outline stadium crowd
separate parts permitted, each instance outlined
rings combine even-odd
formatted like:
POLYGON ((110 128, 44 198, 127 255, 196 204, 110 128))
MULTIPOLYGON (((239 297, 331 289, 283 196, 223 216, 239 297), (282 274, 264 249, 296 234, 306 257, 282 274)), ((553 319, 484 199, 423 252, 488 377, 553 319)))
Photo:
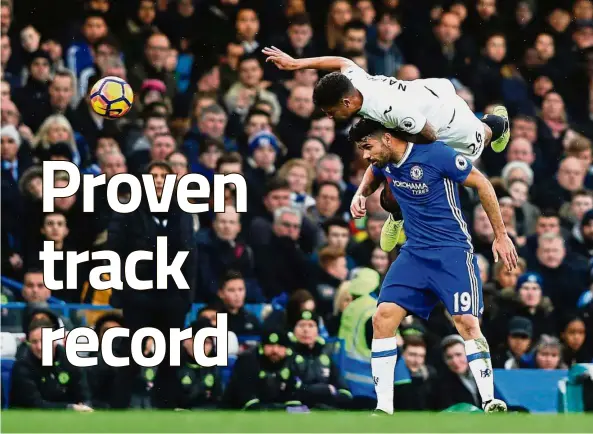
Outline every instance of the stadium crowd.
MULTIPOLYGON (((473 191, 461 190, 463 208, 479 259, 485 302, 482 326, 490 345, 495 369, 558 369, 593 360, 593 291, 590 262, 593 252, 593 0, 55 0, 0 0, 1 38, 2 275, 23 283, 22 292, 3 285, 2 302, 26 302, 25 310, 2 309, 2 332, 24 333, 26 341, 17 348, 9 399, 11 406, 49 408, 269 408, 304 405, 319 408, 374 408, 350 393, 346 373, 335 363, 332 338, 341 338, 347 355, 370 356, 371 318, 380 281, 398 254, 382 252, 377 242, 386 216, 376 192, 367 202, 367 217, 354 221, 349 214, 350 201, 367 166, 346 135, 353 121, 337 123, 314 108, 313 89, 323 70, 281 71, 265 61, 260 49, 273 45, 295 57, 334 55, 350 58, 370 73, 411 80, 423 77, 447 77, 478 117, 488 112, 494 103, 504 103, 511 117, 511 142, 501 155, 486 148, 478 164, 496 187, 505 224, 521 255, 519 269, 509 273, 492 255, 493 230, 473 191), (193 343, 185 340, 181 366, 110 368, 100 357, 99 366, 82 370, 70 365, 61 346, 55 346, 56 366, 41 367, 41 327, 92 325, 100 335, 110 327, 182 329, 192 303, 204 304, 191 326, 194 331, 216 323, 216 313, 228 313, 230 330, 240 341, 237 361, 226 385, 218 368, 200 368, 192 357, 193 343), (160 196, 165 174, 200 173, 212 181, 215 173, 242 173, 248 184, 248 213, 236 213, 234 186, 225 188, 225 213, 186 214, 174 203, 169 212, 151 213, 145 200, 133 214, 116 214, 107 206, 106 189, 97 188, 94 214, 82 213, 83 193, 55 200, 56 212, 42 213, 42 161, 63 160, 74 162, 84 174, 152 173, 160 196), (48 291, 38 255, 44 241, 54 241, 56 251, 114 250, 124 257, 136 250, 156 250, 156 236, 167 236, 170 260, 177 251, 191 251, 183 270, 192 290, 177 289, 171 278, 167 290, 96 290, 88 284, 88 270, 80 266, 77 290, 48 291), (101 77, 113 75, 129 81, 136 95, 132 111, 120 120, 104 120, 90 109, 88 91, 101 77), (113 312, 80 312, 67 317, 51 308, 50 296, 69 303, 112 305, 113 312), (254 315, 245 305, 265 304, 262 315, 254 315), (261 336, 259 343, 243 342, 242 337, 261 336)), ((395 409, 443 409, 460 402, 480 406, 480 398, 466 359, 463 344, 444 308, 438 307, 427 322, 409 316, 398 333, 410 381, 396 386, 395 409)), ((157 264, 146 260, 138 265, 138 278, 155 279, 157 264)), ((56 279, 66 276, 65 264, 56 263, 56 279)), ((67 185, 68 174, 58 173, 55 186, 67 185)), ((206 352, 216 351, 216 341, 206 340, 206 352)), ((117 349, 129 356, 129 346, 122 342, 117 349)), ((146 340, 145 354, 150 354, 152 341, 146 340)))

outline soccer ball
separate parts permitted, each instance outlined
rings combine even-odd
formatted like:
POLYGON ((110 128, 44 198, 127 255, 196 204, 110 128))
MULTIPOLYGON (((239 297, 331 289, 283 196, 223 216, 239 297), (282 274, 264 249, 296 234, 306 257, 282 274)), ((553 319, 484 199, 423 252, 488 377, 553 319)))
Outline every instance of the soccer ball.
POLYGON ((121 78, 112 76, 108 76, 98 80, 91 90, 90 95, 90 103, 94 112, 103 117, 110 119, 115 119, 120 118, 129 112, 132 106, 134 95, 131 86, 121 78))

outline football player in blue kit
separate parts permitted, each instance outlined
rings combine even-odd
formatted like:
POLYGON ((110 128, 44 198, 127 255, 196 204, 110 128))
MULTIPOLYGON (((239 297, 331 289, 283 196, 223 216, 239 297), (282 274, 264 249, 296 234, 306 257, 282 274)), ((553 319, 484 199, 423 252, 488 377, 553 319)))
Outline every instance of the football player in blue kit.
POLYGON ((476 189, 494 230, 495 238, 492 247, 495 261, 502 260, 510 271, 517 266, 517 253, 504 225, 494 189, 486 177, 476 169, 468 159, 444 143, 438 141, 428 146, 418 146, 404 140, 399 131, 391 130, 374 120, 362 119, 349 131, 349 139, 359 148, 370 165, 352 203, 351 211, 354 219, 366 215, 365 199, 385 181, 401 207, 407 239, 397 259, 391 266, 382 284, 377 310, 373 317, 372 372, 378 399, 376 412, 393 413, 394 370, 397 354, 396 330, 405 316, 412 313, 426 320, 439 300, 444 303, 465 343, 465 349, 470 368, 481 396, 483 409, 487 413, 506 411, 506 403, 495 398, 489 347, 480 329, 479 318, 483 311, 482 287, 477 262, 468 228, 459 205, 458 184, 476 189))

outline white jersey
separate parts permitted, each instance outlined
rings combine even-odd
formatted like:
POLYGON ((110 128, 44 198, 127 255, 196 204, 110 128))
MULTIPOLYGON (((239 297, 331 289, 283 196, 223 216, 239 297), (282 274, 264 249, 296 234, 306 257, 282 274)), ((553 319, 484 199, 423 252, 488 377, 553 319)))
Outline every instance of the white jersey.
POLYGON ((484 127, 482 123, 471 111, 465 102, 456 93, 454 86, 448 79, 434 78, 406 81, 384 76, 372 76, 356 65, 352 65, 342 72, 362 94, 363 102, 359 114, 364 117, 377 121, 389 128, 405 131, 410 134, 419 134, 428 121, 437 133, 437 139, 446 143, 473 160, 477 159, 483 150, 484 127))

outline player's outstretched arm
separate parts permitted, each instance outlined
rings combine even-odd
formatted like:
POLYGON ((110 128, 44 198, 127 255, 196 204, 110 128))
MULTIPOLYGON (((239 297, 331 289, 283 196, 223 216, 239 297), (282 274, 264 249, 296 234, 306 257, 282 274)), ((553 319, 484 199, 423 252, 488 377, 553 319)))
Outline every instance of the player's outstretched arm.
POLYGON ((383 180, 382 178, 376 176, 372 169, 372 165, 369 165, 357 190, 351 202, 351 213, 354 219, 360 218, 366 215, 366 198, 375 192, 381 184, 383 180))
POLYGON ((478 170, 474 166, 463 184, 468 187, 476 189, 483 207, 493 228, 495 237, 492 247, 495 261, 497 263, 500 256, 509 271, 517 267, 518 256, 515 247, 506 230, 502 217, 494 188, 488 179, 478 170))
POLYGON ((343 71, 356 64, 347 58, 335 56, 328 56, 309 58, 304 58, 296 59, 273 46, 271 47, 265 47, 262 51, 267 57, 265 62, 273 62, 280 70, 292 70, 311 69, 335 71, 343 71))

